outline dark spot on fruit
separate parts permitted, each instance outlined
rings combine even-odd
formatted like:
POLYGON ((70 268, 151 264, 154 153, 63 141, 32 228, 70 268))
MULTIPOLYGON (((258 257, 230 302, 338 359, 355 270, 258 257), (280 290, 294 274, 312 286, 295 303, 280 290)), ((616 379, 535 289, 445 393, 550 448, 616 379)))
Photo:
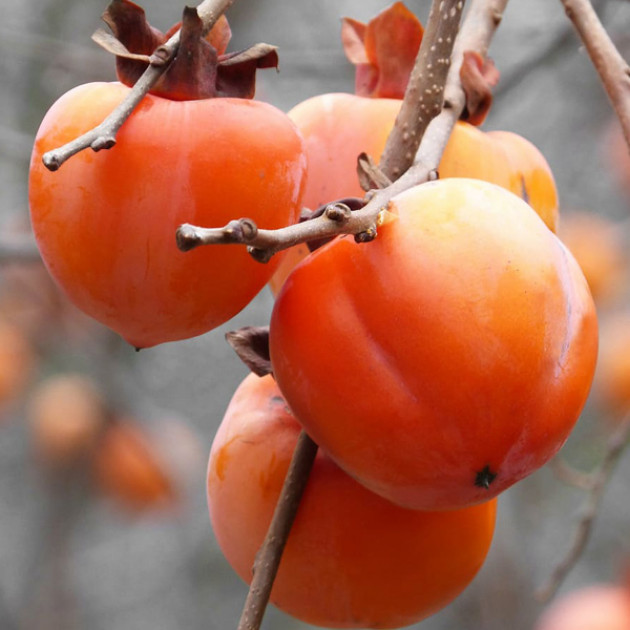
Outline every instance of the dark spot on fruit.
POLYGON ((521 177, 521 196, 524 201, 529 204, 530 204, 530 197, 527 190, 526 186, 525 179, 522 175, 521 177))
POLYGON ((497 473, 493 472, 487 464, 484 468, 476 473, 475 482, 474 481, 475 486, 483 488, 487 490, 491 484, 497 476, 497 473))

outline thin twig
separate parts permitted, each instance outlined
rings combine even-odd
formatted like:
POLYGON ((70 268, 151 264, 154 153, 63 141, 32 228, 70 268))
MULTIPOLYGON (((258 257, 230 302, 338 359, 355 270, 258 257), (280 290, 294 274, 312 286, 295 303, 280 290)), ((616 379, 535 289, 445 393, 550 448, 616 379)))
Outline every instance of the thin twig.
POLYGON ((594 475, 578 470, 566 462, 566 460, 559 454, 551 460, 550 467, 556 477, 564 483, 575 488, 586 491, 592 491, 594 484, 594 475))
POLYGON ((604 458, 597 473, 594 475, 589 494, 583 507, 582 516, 578 524, 571 547, 566 555, 555 567, 546 583, 537 591, 536 596, 541 602, 545 603, 552 599, 569 573, 579 560, 590 537, 607 484, 626 447, 630 446, 630 417, 626 417, 620 427, 610 438, 604 458))
POLYGON ((439 3, 433 2, 422 42, 407 86, 404 100, 388 139, 380 161, 380 170, 392 181, 398 178, 412 165, 423 136, 431 120, 437 116, 442 109, 445 82, 451 62, 452 53, 463 11, 464 0, 447 0, 439 3))
POLYGON ((371 192, 366 207, 351 213, 334 213, 334 220, 328 211, 318 218, 275 230, 260 230, 250 219, 240 219, 220 228, 203 228, 186 224, 177 230, 177 241, 179 248, 185 251, 203 245, 226 244, 246 245, 257 260, 266 261, 276 252, 298 243, 344 234, 357 234, 360 240, 370 240, 376 233, 379 216, 394 196, 414 186, 428 181, 435 172, 451 132, 465 105, 465 95, 461 86, 459 76, 464 50, 475 50, 485 57, 491 39, 501 20, 507 0, 473 0, 455 43, 452 60, 444 92, 445 96, 442 112, 431 122, 425 133, 414 165, 388 187, 371 192))
MULTIPOLYGON (((124 99, 101 124, 63 146, 45 153, 42 159, 45 166, 52 171, 56 170, 68 159, 77 153, 88 148, 97 151, 113 147, 116 142, 116 134, 137 106, 166 70, 176 55, 179 46, 181 30, 178 30, 167 42, 160 46, 151 56, 149 66, 124 99)), ((204 0, 197 8, 198 14, 204 25, 204 32, 208 32, 220 17, 235 0, 204 0)))
POLYGON ((301 431, 291 462, 266 538, 256 558, 253 577, 237 630, 259 630, 286 542, 292 526, 317 453, 318 447, 305 432, 301 431))
MULTIPOLYGON (((499 83, 493 91, 495 101, 519 85, 533 71, 538 68, 548 68, 551 63, 563 54, 574 41, 574 29, 571 23, 565 22, 549 40, 546 45, 532 52, 530 56, 523 60, 507 75, 502 73, 499 83)), ((593 3, 595 10, 603 9, 610 0, 599 0, 593 3)))
POLYGON ((589 0, 561 0, 567 15, 571 20, 584 45, 595 68, 599 75, 611 103, 620 121, 626 141, 630 147, 630 69, 612 41, 598 17, 589 0))

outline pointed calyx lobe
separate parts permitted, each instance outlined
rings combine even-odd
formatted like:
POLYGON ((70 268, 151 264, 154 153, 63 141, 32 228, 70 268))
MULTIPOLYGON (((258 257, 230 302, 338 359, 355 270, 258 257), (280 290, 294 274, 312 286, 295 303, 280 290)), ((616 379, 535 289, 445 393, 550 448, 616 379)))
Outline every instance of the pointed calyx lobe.
POLYGON ((377 98, 395 98, 402 99, 421 43, 424 30, 417 17, 399 1, 380 13, 366 24, 350 18, 343 18, 342 23, 342 42, 347 59, 356 66, 355 91, 356 95, 377 98))
POLYGON ((492 89, 497 85, 499 78, 499 72, 490 58, 485 58, 475 51, 465 51, 460 72, 460 78, 466 98, 466 104, 461 116, 461 119, 479 127, 483 122, 492 104, 492 89))
POLYGON ((202 22, 195 8, 185 8, 181 24, 174 25, 166 34, 154 28, 148 22, 143 9, 129 0, 112 0, 102 17, 113 33, 98 30, 93 37, 94 41, 116 56, 116 69, 118 78, 124 85, 133 86, 144 72, 151 61, 153 53, 181 27, 180 45, 176 56, 150 93, 174 100, 193 100, 217 97, 253 98, 255 91, 255 73, 258 68, 277 67, 278 59, 276 48, 267 44, 258 44, 244 51, 225 53, 231 34, 227 20, 223 15, 208 34, 204 36, 202 22))
POLYGON ((226 333, 226 340, 241 360, 252 372, 261 377, 272 373, 269 346, 269 326, 259 327, 248 326, 237 330, 226 333))

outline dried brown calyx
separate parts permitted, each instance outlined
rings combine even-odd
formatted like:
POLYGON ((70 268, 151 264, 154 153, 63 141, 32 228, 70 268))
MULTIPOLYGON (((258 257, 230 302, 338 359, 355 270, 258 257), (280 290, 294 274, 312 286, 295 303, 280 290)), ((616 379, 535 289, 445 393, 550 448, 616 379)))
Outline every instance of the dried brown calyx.
POLYGON ((355 91, 357 95, 376 98, 395 98, 402 99, 422 40, 424 30, 418 18, 400 2, 396 2, 365 24, 351 18, 342 18, 342 42, 347 59, 356 66, 355 91))
POLYGON ((497 85, 499 78, 499 72, 490 58, 484 58, 476 51, 465 51, 460 72, 462 87, 466 96, 466 104, 460 118, 476 126, 482 125, 492 104, 492 89, 497 85))
POLYGON ((182 22, 163 33, 149 24, 143 9, 129 0, 112 0, 102 17, 112 33, 100 29, 92 36, 95 42, 116 56, 116 69, 118 78, 124 85, 133 86, 153 59, 152 55, 181 27, 180 43, 177 54, 166 71, 151 90, 151 93, 174 100, 192 100, 221 97, 253 98, 255 91, 255 75, 258 68, 278 67, 278 57, 276 47, 266 44, 257 44, 243 51, 229 53, 225 52, 231 36, 231 31, 226 18, 222 15, 208 35, 204 35, 204 26, 195 8, 188 7, 184 10, 182 22))

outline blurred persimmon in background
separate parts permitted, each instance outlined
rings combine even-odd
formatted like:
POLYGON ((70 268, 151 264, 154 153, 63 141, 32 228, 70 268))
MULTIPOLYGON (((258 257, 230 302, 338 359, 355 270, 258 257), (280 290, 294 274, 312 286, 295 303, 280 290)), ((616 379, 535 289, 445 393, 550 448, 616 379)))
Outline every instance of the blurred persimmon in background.
POLYGON ((595 380, 594 398, 608 417, 614 420, 624 418, 630 410, 630 310, 625 310, 616 313, 600 321, 600 345, 595 380))
POLYGON ((613 584, 597 584, 567 593, 550 606, 541 616, 534 630, 628 630, 630 626, 630 590, 624 586, 613 584))
POLYGON ((609 304, 623 294, 626 288, 628 278, 627 259, 625 251, 623 229, 612 220, 593 212, 572 210, 562 212, 558 235, 577 260, 587 280, 596 303, 600 306, 609 304))
POLYGON ((59 465, 71 465, 91 451, 106 419, 106 411, 104 399, 96 384, 85 376, 75 373, 67 373, 49 377, 38 384, 27 401, 27 415, 31 426, 33 445, 37 456, 44 464, 59 465))
POLYGON ((123 417, 111 421, 106 428, 97 446, 94 456, 94 472, 96 485, 102 492, 118 505, 138 514, 148 509, 172 509, 177 503, 179 497, 174 479, 147 432, 139 422, 129 417, 123 417))
POLYGON ((27 386, 33 373, 36 362, 36 354, 31 344, 20 328, 0 317, 0 407, 4 407, 19 399, 27 386))

